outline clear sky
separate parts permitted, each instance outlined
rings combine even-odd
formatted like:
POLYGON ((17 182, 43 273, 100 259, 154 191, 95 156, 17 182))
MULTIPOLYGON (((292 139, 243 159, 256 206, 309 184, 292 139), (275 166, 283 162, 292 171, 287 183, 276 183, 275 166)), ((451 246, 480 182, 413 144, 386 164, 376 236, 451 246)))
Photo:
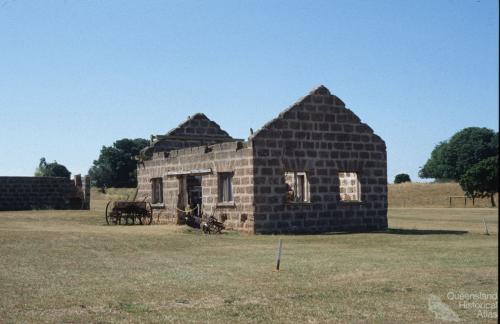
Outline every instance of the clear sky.
POLYGON ((102 147, 120 138, 149 138, 150 134, 164 134, 194 112, 203 112, 218 123, 234 137, 248 138, 250 126, 255 130, 318 85, 324 84, 386 141, 388 149, 388 172, 390 181, 399 172, 409 173, 413 181, 435 145, 464 127, 477 126, 498 129, 498 68, 498 4, 497 0, 293 1, 61 1, 44 1, 0 0, 0 175, 32 175, 41 156, 65 164, 72 173, 85 174, 102 147))

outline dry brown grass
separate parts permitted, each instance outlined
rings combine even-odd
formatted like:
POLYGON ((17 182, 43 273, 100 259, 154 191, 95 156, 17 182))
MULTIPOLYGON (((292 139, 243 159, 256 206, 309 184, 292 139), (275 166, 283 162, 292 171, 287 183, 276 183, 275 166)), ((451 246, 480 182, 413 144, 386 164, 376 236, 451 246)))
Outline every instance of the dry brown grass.
POLYGON ((498 233, 498 220, 495 209, 391 209, 389 217, 391 229, 385 233, 280 236, 284 239, 283 272, 272 272, 278 236, 255 236, 230 233, 219 236, 206 236, 184 227, 160 225, 152 226, 105 226, 102 211, 102 204, 96 200, 92 211, 37 211, 0 213, 0 323, 55 323, 176 322, 199 323, 247 322, 314 323, 337 322, 433 322, 435 316, 428 310, 428 297, 437 295, 465 321, 489 322, 478 317, 477 310, 461 309, 457 301, 447 300, 447 292, 497 292, 498 276, 498 235, 482 235, 482 218, 486 218, 492 232, 498 233))
MULTIPOLYGON (((449 196, 464 196, 464 193, 458 183, 405 183, 401 184, 389 184, 388 189, 388 199, 389 207, 449 207, 449 196)), ((490 207, 490 200, 489 199, 476 199, 475 204, 475 208, 490 207)), ((464 208, 464 199, 452 199, 452 207, 464 208)), ((467 199, 467 207, 472 207, 472 200, 467 199)), ((498 193, 495 198, 495 202, 498 202, 498 193)))

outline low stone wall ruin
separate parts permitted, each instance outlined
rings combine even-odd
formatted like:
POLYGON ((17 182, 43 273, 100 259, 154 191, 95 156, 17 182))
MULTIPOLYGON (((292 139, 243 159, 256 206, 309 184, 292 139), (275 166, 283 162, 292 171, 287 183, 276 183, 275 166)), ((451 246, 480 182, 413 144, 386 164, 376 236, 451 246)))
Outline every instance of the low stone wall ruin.
POLYGON ((0 211, 26 210, 41 209, 89 209, 90 203, 90 178, 87 176, 82 179, 78 174, 75 179, 71 179, 60 177, 34 177, 4 176, 0 177, 0 211))

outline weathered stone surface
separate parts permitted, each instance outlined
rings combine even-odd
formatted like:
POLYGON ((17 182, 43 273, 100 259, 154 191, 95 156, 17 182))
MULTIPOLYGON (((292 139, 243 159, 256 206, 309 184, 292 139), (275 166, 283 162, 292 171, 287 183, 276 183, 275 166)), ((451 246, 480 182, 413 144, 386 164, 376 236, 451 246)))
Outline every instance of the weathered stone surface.
POLYGON ((164 183, 163 196, 164 205, 154 211, 158 222, 180 223, 181 215, 177 209, 180 190, 178 178, 166 176, 167 171, 210 169, 210 173, 202 175, 203 211, 207 214, 214 214, 230 228, 256 233, 287 232, 317 232, 340 231, 378 230, 387 228, 387 193, 386 148, 384 141, 378 136, 350 110, 346 108, 344 102, 322 85, 267 123, 246 142, 237 142, 210 121, 203 115, 196 115, 179 127, 183 130, 175 130, 158 140, 151 159, 138 163, 139 199, 146 199, 151 193, 151 179, 161 177, 164 183), (285 172, 306 172, 310 197, 310 201, 298 203, 287 203, 288 188, 285 182, 285 172), (346 202, 340 199, 339 172, 356 172, 360 187, 359 201, 346 202), (222 205, 218 203, 217 172, 232 172, 234 203, 222 205), (218 137, 210 137, 211 131, 197 131, 195 127, 210 127, 218 137))
POLYGON ((77 176, 75 180, 59 177, 0 177, 0 211, 15 210, 50 209, 89 209, 90 195, 90 177, 85 177, 83 182, 77 176))
POLYGON ((223 214, 226 218, 225 224, 229 228, 236 229, 253 233, 254 214, 253 203, 253 149, 246 143, 232 142, 212 145, 209 153, 205 153, 205 147, 195 147, 172 151, 168 158, 158 156, 138 166, 138 200, 147 199, 151 194, 151 186, 150 179, 155 178, 163 178, 163 199, 164 205, 159 208, 154 209, 155 218, 156 222, 182 224, 184 214, 177 210, 180 189, 178 177, 166 176, 167 172, 206 169, 211 169, 210 173, 202 174, 202 186, 203 212, 207 215, 215 214, 220 220, 223 214), (217 177, 220 172, 233 172, 232 184, 234 199, 234 204, 222 204, 218 202, 218 184, 217 177))
POLYGON ((379 136, 375 135, 370 127, 362 122, 351 110, 347 109, 341 100, 334 96, 324 87, 319 87, 311 92, 309 96, 293 105, 275 119, 269 122, 253 136, 254 149, 257 153, 264 148, 263 143, 271 137, 278 147, 291 147, 292 155, 286 150, 279 159, 280 165, 266 163, 267 156, 256 154, 254 159, 255 175, 264 175, 264 179, 255 182, 254 198, 256 210, 265 211, 270 205, 273 211, 265 215, 265 226, 257 226, 260 221, 256 220, 256 232, 314 232, 356 230, 375 230, 387 228, 387 184, 385 143, 379 136), (285 185, 284 175, 285 171, 306 171, 309 180, 311 196, 310 202, 298 205, 287 204, 284 199, 271 200, 264 198, 262 189, 276 193, 282 192, 285 185), (359 178, 361 198, 359 202, 345 202, 340 200, 339 185, 339 172, 356 172, 359 178), (296 140, 292 146, 287 142, 290 137, 296 140), (326 220, 320 221, 313 220, 319 215, 326 220), (297 217, 302 218, 303 222, 297 222, 297 217), (287 136, 280 136, 287 131, 287 136))

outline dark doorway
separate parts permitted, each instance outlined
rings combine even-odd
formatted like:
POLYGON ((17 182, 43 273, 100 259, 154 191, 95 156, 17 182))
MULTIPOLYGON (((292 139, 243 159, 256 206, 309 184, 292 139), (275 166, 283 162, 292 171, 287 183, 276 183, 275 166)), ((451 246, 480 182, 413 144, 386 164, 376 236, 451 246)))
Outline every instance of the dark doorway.
POLYGON ((200 176, 196 176, 188 175, 186 181, 186 185, 188 198, 188 202, 190 209, 199 208, 194 212, 197 216, 202 209, 202 185, 201 187, 202 177, 200 176))

